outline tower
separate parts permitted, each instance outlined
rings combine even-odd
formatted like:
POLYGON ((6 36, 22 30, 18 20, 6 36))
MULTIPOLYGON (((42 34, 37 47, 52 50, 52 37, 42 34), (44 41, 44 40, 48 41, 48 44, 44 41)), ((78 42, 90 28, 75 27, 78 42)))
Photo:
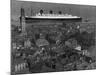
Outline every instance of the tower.
POLYGON ((25 18, 25 13, 24 8, 21 8, 21 14, 20 19, 20 23, 22 31, 22 34, 25 34, 26 33, 26 29, 25 18))

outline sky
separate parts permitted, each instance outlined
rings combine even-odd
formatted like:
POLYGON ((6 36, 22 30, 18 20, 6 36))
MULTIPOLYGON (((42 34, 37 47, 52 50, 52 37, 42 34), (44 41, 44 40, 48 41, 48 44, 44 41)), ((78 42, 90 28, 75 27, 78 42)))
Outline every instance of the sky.
POLYGON ((20 9, 22 6, 25 10, 25 15, 30 16, 31 14, 31 8, 33 12, 33 14, 34 14, 38 13, 42 8, 44 11, 44 13, 48 13, 50 11, 48 10, 53 10, 54 13, 58 13, 58 11, 62 11, 62 13, 66 13, 70 14, 74 16, 79 16, 85 18, 87 18, 95 20, 96 18, 96 6, 90 5, 84 5, 70 4, 62 4, 58 3, 60 4, 56 3, 51 3, 41 2, 27 1, 23 1, 11 0, 11 17, 14 17, 15 19, 15 17, 20 15, 20 9))

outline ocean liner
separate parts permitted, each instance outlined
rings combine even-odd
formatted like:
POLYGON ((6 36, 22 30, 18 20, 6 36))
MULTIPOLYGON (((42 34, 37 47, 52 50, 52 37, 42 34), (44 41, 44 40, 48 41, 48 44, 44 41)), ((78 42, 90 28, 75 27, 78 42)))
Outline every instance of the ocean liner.
POLYGON ((39 20, 74 20, 72 19, 77 20, 81 20, 81 17, 69 15, 70 14, 41 14, 39 13, 33 16, 25 16, 26 19, 30 19, 39 20))

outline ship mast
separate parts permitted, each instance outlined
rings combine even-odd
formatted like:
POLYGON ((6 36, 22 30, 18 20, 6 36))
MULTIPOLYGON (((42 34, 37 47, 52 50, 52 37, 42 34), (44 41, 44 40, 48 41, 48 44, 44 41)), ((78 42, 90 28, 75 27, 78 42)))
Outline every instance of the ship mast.
POLYGON ((72 9, 70 7, 69 9, 69 14, 73 13, 72 12, 72 9))
POLYGON ((31 16, 33 16, 33 11, 31 6, 31 16))

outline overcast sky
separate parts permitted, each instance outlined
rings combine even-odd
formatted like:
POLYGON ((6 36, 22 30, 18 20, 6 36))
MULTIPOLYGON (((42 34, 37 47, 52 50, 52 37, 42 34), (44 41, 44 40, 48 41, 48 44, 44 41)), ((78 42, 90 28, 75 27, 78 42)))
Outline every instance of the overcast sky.
POLYGON ((67 13, 75 16, 80 16, 86 18, 96 18, 96 6, 83 5, 79 5, 67 4, 63 4, 51 3, 37 2, 33 2, 29 1, 29 2, 24 1, 20 1, 12 0, 11 3, 11 14, 12 16, 16 16, 20 15, 20 9, 21 7, 25 8, 25 14, 29 16, 30 14, 31 16, 31 8, 33 11, 33 13, 37 13, 41 10, 39 9, 43 9, 44 11, 44 13, 48 13, 50 11, 48 10, 52 10, 55 12, 53 13, 58 13, 59 10, 63 12, 63 13, 67 13))

